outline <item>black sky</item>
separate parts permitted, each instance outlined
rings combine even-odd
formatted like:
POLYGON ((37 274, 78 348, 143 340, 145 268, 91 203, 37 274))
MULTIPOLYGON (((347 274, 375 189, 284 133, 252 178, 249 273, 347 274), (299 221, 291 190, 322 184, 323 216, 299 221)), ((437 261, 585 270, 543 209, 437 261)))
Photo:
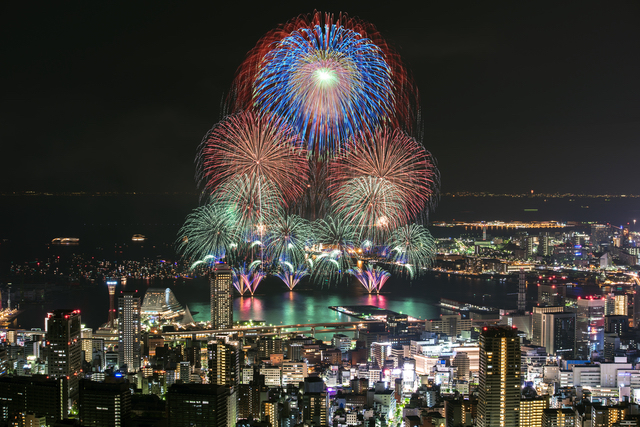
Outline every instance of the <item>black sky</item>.
POLYGON ((195 191, 193 159, 202 136, 220 119, 219 104, 245 54, 265 32, 294 16, 315 10, 345 12, 373 23, 402 56, 414 75, 421 97, 425 146, 436 156, 442 174, 442 191, 541 192, 640 193, 637 165, 640 152, 640 2, 548 2, 422 2, 349 3, 299 2, 290 3, 207 2, 190 5, 186 2, 98 2, 4 3, 0 10, 1 54, 0 139, 3 160, 0 169, 0 190, 95 191, 195 191))

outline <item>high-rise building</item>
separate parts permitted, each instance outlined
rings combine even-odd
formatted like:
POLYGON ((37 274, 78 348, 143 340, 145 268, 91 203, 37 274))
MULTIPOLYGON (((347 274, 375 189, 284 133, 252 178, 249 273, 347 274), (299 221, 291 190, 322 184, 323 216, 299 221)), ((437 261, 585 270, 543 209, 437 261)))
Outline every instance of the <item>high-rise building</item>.
POLYGON ((236 417, 235 410, 232 414, 228 409, 229 397, 229 387, 210 384, 173 384, 169 389, 167 395, 168 417, 168 427, 215 426, 223 427, 236 425, 236 417))
POLYGON ((118 363, 121 369, 126 364, 128 372, 134 372, 138 370, 140 366, 141 351, 140 346, 141 336, 140 313, 141 304, 140 299, 135 292, 124 291, 118 300, 118 331, 119 335, 118 358, 118 363))
POLYGON ((208 342, 208 349, 209 377, 211 384, 223 385, 235 387, 239 384, 240 366, 240 356, 241 350, 239 342, 230 341, 226 342, 219 340, 208 342))
POLYGON ((524 398, 520 401, 519 418, 519 427, 538 427, 542 425, 543 411, 548 408, 548 399, 545 397, 534 397, 530 398, 524 398))
POLYGON ((210 295, 211 325, 212 329, 223 329, 233 327, 233 302, 232 279, 232 270, 226 263, 216 264, 213 272, 210 277, 210 295))
POLYGON ((526 274, 524 269, 520 269, 519 276, 519 285, 518 298, 517 309, 520 314, 524 314, 526 307, 526 274))
POLYGON ((78 398, 78 389, 79 375, 82 368, 81 318, 79 310, 55 310, 48 314, 45 320, 45 325, 47 340, 47 360, 48 374, 50 378, 59 379, 61 378, 68 379, 68 397, 71 403, 78 398))
POLYGON ((521 371, 520 367, 521 359, 519 338, 515 329, 495 327, 485 327, 480 336, 480 347, 479 398, 477 418, 477 426, 482 427, 506 427, 519 425, 519 410, 521 393, 520 389, 521 383, 521 371))
POLYGON ((102 427, 119 427, 124 425, 131 417, 131 391, 124 380, 116 381, 109 378, 112 381, 100 382, 85 380, 80 380, 79 414, 82 425, 102 427))
POLYGON ((271 400, 269 401, 265 401, 261 403, 261 416, 262 420, 268 422, 272 426, 278 425, 278 400, 271 400))
POLYGON ((567 358, 573 358, 575 354, 576 342, 576 314, 573 312, 565 312, 563 307, 534 307, 532 316, 533 318, 533 330, 532 343, 538 346, 545 347, 547 353, 554 355, 561 355, 567 358))
POLYGON ((66 377, 55 379, 42 375, 32 376, 9 376, 0 378, 0 420, 7 422, 11 425, 19 425, 22 418, 28 413, 34 413, 46 417, 47 425, 52 425, 55 421, 67 418, 68 408, 68 383, 66 377))
POLYGON ((260 337, 258 341, 258 356, 261 358, 269 358, 273 354, 283 354, 284 350, 283 344, 283 340, 281 338, 271 337, 260 337))
POLYGON ((242 350, 239 342, 218 340, 209 342, 208 347, 209 383, 221 386, 226 386, 229 390, 229 394, 227 410, 235 419, 237 415, 237 393, 240 377, 240 358, 242 350))
POLYGON ((87 363, 92 363, 93 355, 93 351, 92 347, 93 341, 93 330, 90 328, 81 328, 81 345, 83 354, 83 358, 87 363))
POLYGON ((602 351, 604 343, 604 322, 605 300, 603 299, 590 297, 584 298, 578 300, 578 307, 576 327, 577 356, 586 360, 590 358, 593 351, 602 351))
POLYGON ((329 410, 329 395, 324 389, 324 383, 321 377, 307 377, 304 381, 304 392, 302 400, 303 418, 305 424, 325 425, 329 424, 328 416, 329 410))

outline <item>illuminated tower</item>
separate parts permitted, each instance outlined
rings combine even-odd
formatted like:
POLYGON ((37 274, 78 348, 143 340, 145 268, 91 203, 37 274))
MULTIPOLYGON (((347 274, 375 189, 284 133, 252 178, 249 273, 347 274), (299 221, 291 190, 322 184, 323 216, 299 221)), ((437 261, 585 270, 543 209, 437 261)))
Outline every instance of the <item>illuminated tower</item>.
POLYGON ((106 282, 108 289, 110 301, 110 306, 108 320, 110 328, 114 329, 114 322, 116 313, 114 301, 115 297, 116 285, 119 283, 115 280, 109 279, 106 282))
POLYGON ((58 379, 68 379, 68 397, 71 402, 77 399, 79 392, 78 386, 79 382, 78 374, 80 374, 82 363, 81 359, 82 355, 81 332, 81 319, 79 310, 55 310, 51 313, 48 313, 45 323, 47 342, 47 359, 48 377, 58 379))
POLYGON ((211 325, 212 329, 218 329, 231 328, 233 325, 233 303, 232 280, 232 270, 226 263, 215 264, 214 271, 210 276, 210 295, 211 325))
POLYGON ((520 342, 516 329, 492 327, 488 328, 485 327, 480 336, 479 385, 479 397, 477 417, 477 427, 507 427, 519 425, 519 412, 521 393, 521 374, 520 367, 521 359, 520 342))
POLYGON ((140 366, 140 358, 141 354, 140 343, 141 339, 140 334, 140 312, 141 306, 140 299, 135 292, 125 292, 119 297, 118 310, 118 335, 119 341, 118 345, 119 353, 118 363, 121 369, 126 364, 128 373, 137 371, 140 366))

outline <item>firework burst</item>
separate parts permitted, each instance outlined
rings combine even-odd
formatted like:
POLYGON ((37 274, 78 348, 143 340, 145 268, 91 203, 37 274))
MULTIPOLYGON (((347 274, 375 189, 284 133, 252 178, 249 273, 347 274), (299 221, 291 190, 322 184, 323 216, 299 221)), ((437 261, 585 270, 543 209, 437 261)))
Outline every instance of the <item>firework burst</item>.
POLYGON ((355 243, 357 240, 357 231, 351 223, 338 216, 327 216, 326 218, 318 220, 313 224, 314 230, 314 238, 318 252, 313 260, 313 275, 316 280, 325 279, 331 280, 335 278, 339 278, 350 269, 353 262, 353 257, 356 256, 355 243))
POLYGON ((263 271, 258 268, 260 261, 255 261, 248 266, 244 263, 237 267, 232 269, 233 273, 233 286, 237 289, 241 296, 244 296, 248 291, 253 296, 258 286, 266 275, 263 271))
POLYGON ((275 274, 275 276, 281 279, 289 289, 291 292, 298 283, 299 283, 301 279, 309 274, 309 270, 303 264, 294 266, 294 265, 288 262, 283 262, 281 265, 281 271, 275 274))
POLYGON ((398 188, 386 179, 368 176, 351 179, 345 182, 334 195, 332 203, 333 208, 343 216, 345 220, 351 223, 356 227, 359 238, 369 239, 379 244, 383 241, 390 228, 394 228, 402 224, 404 219, 402 196, 398 188))
POLYGON ((237 234, 246 240, 262 239, 264 236, 265 224, 272 222, 282 213, 282 199, 276 186, 270 181, 263 178, 253 179, 246 175, 242 175, 222 185, 212 197, 212 203, 218 204, 223 209, 227 211, 235 219, 233 223, 237 234))
POLYGON ((435 240, 427 229, 418 224, 410 224, 401 227, 393 231, 389 242, 390 252, 390 256, 396 267, 405 272, 412 278, 417 275, 421 275, 424 270, 433 264, 435 252, 435 240))
POLYGON ((292 202, 298 199, 305 190, 304 181, 299 177, 308 175, 308 164, 305 151, 300 140, 291 127, 278 119, 268 115, 260 116, 247 111, 227 118, 213 128, 203 140, 198 158, 198 173, 201 183, 210 192, 243 176, 252 181, 268 181, 276 187, 286 202, 292 202))
POLYGON ((287 261, 297 265, 305 262, 305 246, 310 242, 312 235, 311 224, 306 220, 296 215, 279 215, 266 225, 266 230, 266 251, 267 257, 271 259, 274 264, 282 263, 287 261))
POLYGON ((308 16, 301 16, 264 36, 249 54, 245 62, 240 68, 234 83, 232 109, 238 111, 250 108, 288 117, 291 123, 306 140, 310 151, 319 154, 333 154, 341 148, 341 144, 358 130, 371 130, 384 123, 398 124, 410 122, 410 98, 418 98, 410 96, 407 74, 398 56, 386 43, 372 25, 343 15, 334 16, 317 12, 308 16))
POLYGON ((205 262, 210 259, 219 259, 224 258, 233 259, 240 237, 237 231, 235 214, 224 208, 213 204, 209 204, 195 209, 192 213, 187 216, 185 223, 179 232, 178 241, 178 250, 186 258, 197 259, 205 262))
POLYGON ((356 278, 370 294, 374 292, 379 293, 381 289, 389 278, 391 277, 390 273, 379 267, 373 267, 372 265, 368 264, 366 268, 363 270, 357 267, 349 270, 349 273, 355 276, 356 278))
POLYGON ((398 130, 378 129, 374 134, 369 136, 362 134, 350 142, 348 149, 333 159, 330 165, 331 193, 333 198, 347 191, 342 188, 354 179, 365 177, 376 178, 379 188, 393 189, 396 197, 401 198, 401 205, 393 218, 397 219, 394 225, 407 222, 415 218, 432 203, 439 184, 439 174, 430 153, 413 138, 398 130))

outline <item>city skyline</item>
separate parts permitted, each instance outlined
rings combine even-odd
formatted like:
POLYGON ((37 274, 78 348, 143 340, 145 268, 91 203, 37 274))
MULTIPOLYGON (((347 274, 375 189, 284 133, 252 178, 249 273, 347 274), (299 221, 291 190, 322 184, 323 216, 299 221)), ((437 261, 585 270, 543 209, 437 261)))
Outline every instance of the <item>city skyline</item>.
MULTIPOLYGON (((328 4, 321 11, 344 12, 372 22, 401 55, 412 72, 421 97, 425 144, 440 164, 443 191, 552 192, 593 192, 605 194, 615 184, 621 193, 633 193, 635 180, 629 169, 617 166, 620 155, 633 158, 638 127, 634 124, 637 57, 631 53, 637 38, 637 5, 627 3, 603 8, 587 5, 577 10, 569 5, 556 5, 553 11, 522 5, 470 5, 454 10, 447 6, 422 6, 408 14, 368 5, 366 9, 328 4), (554 170, 553 174, 534 173, 540 168, 554 170), (583 166, 598 173, 576 173, 583 166), (471 170, 482 179, 467 179, 471 170)), ((230 8, 194 10, 157 6, 152 10, 132 5, 125 12, 96 6, 40 8, 29 11, 30 33, 24 33, 21 5, 6 15, 16 17, 5 24, 7 68, 2 71, 12 85, 1 106, 6 122, 0 137, 10 143, 7 154, 16 160, 0 174, 3 191, 30 189, 49 191, 194 191, 192 163, 201 138, 220 118, 219 106, 244 55, 266 31, 296 15, 313 11, 285 4, 275 10, 262 5, 252 14, 230 8), (242 34, 235 30, 242 23, 242 34)))

